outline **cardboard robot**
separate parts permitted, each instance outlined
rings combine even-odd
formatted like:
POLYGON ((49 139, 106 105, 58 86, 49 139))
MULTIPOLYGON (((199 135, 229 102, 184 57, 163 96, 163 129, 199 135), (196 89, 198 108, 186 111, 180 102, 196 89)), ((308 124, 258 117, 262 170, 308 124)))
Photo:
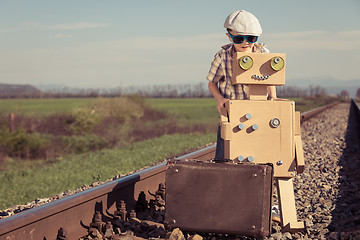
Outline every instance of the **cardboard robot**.
POLYGON ((225 158, 233 160, 234 162, 271 163, 274 167, 274 177, 277 183, 282 227, 289 231, 296 231, 304 229, 304 222, 298 222, 296 212, 292 178, 304 171, 304 162, 302 144, 300 132, 300 113, 295 111, 295 102, 290 100, 267 101, 267 86, 278 86, 285 85, 285 66, 286 56, 282 53, 247 53, 235 52, 233 59, 233 69, 232 84, 244 84, 248 86, 249 94, 249 100, 230 100, 226 102, 224 111, 221 114, 221 135, 225 142, 225 158))

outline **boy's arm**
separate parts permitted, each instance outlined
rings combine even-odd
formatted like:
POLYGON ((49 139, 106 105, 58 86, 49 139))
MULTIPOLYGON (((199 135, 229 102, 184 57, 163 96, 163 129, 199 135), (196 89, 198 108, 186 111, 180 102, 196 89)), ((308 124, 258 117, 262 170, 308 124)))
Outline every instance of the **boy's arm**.
POLYGON ((267 86, 267 90, 268 94, 270 100, 274 100, 277 99, 276 91, 276 87, 274 86, 267 86))
POLYGON ((217 109, 221 115, 221 108, 225 108, 224 104, 228 100, 224 98, 219 91, 217 84, 218 83, 216 83, 209 81, 208 86, 209 89, 214 98, 216 99, 217 103, 217 109))
POLYGON ((268 96, 269 100, 285 100, 287 99, 277 98, 276 89, 276 87, 274 86, 268 86, 267 88, 268 96))

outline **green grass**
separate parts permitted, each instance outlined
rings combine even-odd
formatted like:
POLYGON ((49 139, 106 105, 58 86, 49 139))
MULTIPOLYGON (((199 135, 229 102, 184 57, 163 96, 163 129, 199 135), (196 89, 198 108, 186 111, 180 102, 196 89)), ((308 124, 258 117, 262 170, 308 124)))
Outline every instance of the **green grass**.
POLYGON ((23 114, 29 116, 29 115, 36 116, 43 116, 50 115, 54 113, 58 113, 71 112, 72 109, 76 108, 80 108, 86 106, 91 103, 96 99, 94 98, 63 98, 59 99, 0 99, 0 113, 7 114, 13 113, 18 114, 23 114))
MULTIPOLYGON (((61 99, 0 99, 0 113, 7 114, 11 113, 37 116, 50 115, 54 113, 59 113, 70 112, 74 109, 84 107, 94 102, 96 98, 65 98, 61 99)), ((217 118, 216 101, 212 98, 186 98, 182 99, 150 98, 145 101, 158 109, 164 110, 170 113, 175 114, 181 123, 186 124, 188 120, 197 122, 208 121, 212 121, 209 119, 217 118)), ((311 99, 306 100, 301 98, 294 98, 300 111, 308 110, 326 104, 327 100, 311 99)))
POLYGON ((300 111, 300 113, 302 113, 316 108, 322 106, 326 105, 338 99, 334 98, 311 98, 307 99, 299 98, 292 98, 290 99, 295 101, 295 105, 296 111, 300 111))
POLYGON ((196 98, 174 99, 150 99, 145 100, 150 104, 158 109, 163 110, 169 113, 176 115, 177 120, 179 124, 184 125, 191 123, 216 123, 218 118, 218 113, 216 109, 217 104, 215 99, 211 98, 196 98))
MULTIPOLYGON (((190 123, 208 123, 213 124, 218 122, 218 113, 216 109, 216 100, 212 98, 205 98, 183 99, 150 99, 145 100, 149 103, 160 110, 164 110, 175 115, 180 124, 184 125, 190 123)), ((319 98, 314 99, 293 98, 290 99, 295 101, 296 111, 304 112, 329 103, 328 99, 319 98)))
POLYGON ((35 166, 16 171, 9 171, 0 173, 0 209, 4 209, 15 204, 23 204, 40 197, 45 197, 54 195, 69 189, 75 189, 82 185, 105 180, 119 174, 125 174, 155 163, 171 156, 177 155, 215 141, 216 137, 215 132, 210 134, 166 135, 158 138, 136 143, 126 148, 120 149, 103 150, 98 152, 79 155, 74 155, 70 156, 50 165, 40 166, 35 166))
MULTIPOLYGON (((65 98, 63 99, 0 99, 0 113, 7 115, 11 113, 37 116, 47 116, 56 113, 61 113, 70 112, 74 109, 84 107, 92 103, 97 99, 93 98, 65 98)), ((211 122, 217 119, 216 101, 212 98, 169 99, 161 98, 157 99, 153 98, 148 98, 146 102, 158 109, 163 110, 175 115, 179 121, 179 123, 184 125, 189 123, 189 121, 194 123, 211 122)))

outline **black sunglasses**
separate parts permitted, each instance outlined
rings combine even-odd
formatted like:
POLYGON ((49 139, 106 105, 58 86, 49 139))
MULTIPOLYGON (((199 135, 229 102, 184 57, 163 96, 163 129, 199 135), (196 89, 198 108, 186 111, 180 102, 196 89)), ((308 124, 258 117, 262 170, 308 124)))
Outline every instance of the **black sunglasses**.
POLYGON ((229 35, 235 44, 239 44, 243 43, 245 39, 250 43, 254 43, 258 40, 258 36, 246 35, 238 35, 234 36, 232 35, 228 32, 229 35))

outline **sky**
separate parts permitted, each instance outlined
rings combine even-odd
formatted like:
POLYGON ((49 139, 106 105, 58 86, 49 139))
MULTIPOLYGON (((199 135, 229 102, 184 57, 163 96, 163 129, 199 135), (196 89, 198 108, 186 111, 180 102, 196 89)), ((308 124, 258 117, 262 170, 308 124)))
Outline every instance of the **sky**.
POLYGON ((25 84, 40 86, 55 84, 78 88, 103 88, 176 84, 194 84, 205 82, 212 58, 221 46, 229 43, 223 24, 227 16, 234 11, 243 9, 254 14, 260 21, 263 31, 258 41, 264 42, 271 52, 287 53, 286 79, 301 81, 301 79, 313 79, 315 86, 317 81, 329 78, 345 81, 358 79, 360 84, 360 0, 311 0, 293 1, 287 0, 256 1, 228 0, 224 1, 202 0, 138 0, 134 1, 112 0, 0 0, 0 83, 25 84))

